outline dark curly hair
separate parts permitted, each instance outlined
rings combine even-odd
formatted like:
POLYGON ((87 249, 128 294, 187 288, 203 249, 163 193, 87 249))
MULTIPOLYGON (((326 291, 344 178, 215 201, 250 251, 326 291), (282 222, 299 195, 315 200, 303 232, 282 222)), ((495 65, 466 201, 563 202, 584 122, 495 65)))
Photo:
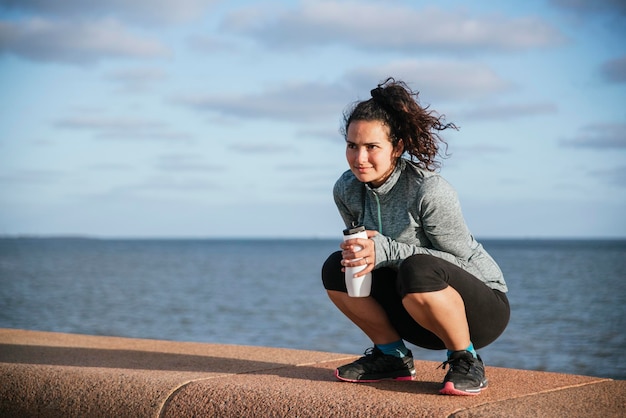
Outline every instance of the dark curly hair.
POLYGON ((364 101, 357 102, 344 112, 344 120, 341 132, 347 140, 348 128, 351 122, 356 120, 379 121, 388 126, 390 130, 390 140, 395 147, 401 138, 404 145, 404 150, 419 167, 433 172, 441 166, 437 159, 442 144, 447 148, 447 143, 440 137, 439 132, 449 128, 459 130, 455 124, 445 122, 445 116, 430 110, 428 106, 422 107, 418 100, 419 92, 414 92, 403 82, 390 77, 371 91, 371 98, 364 101))

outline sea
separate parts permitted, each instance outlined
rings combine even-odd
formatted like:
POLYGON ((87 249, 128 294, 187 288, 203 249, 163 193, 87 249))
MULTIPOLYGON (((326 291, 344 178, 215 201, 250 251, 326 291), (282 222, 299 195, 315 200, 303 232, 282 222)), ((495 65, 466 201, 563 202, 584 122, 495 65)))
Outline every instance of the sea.
MULTIPOLYGON (((331 239, 144 239, 39 238, 0 237, 0 327, 95 335, 290 348, 360 355, 372 344, 367 337, 340 313, 328 299, 320 280, 321 265, 329 254, 338 249, 339 241, 331 239)), ((487 366, 567 373, 626 380, 626 240, 485 239, 480 241, 502 268, 509 288, 508 294, 512 311, 509 326, 499 339, 479 351, 487 366)), ((444 361, 446 352, 428 350, 409 345, 416 359, 444 361)))

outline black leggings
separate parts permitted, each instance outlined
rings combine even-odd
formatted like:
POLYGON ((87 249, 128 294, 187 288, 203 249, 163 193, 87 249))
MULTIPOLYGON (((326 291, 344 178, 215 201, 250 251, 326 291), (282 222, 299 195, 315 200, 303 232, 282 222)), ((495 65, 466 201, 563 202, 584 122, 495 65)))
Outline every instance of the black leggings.
MULTIPOLYGON (((402 298, 409 293, 420 293, 442 290, 451 285, 461 296, 464 302, 472 342, 476 348, 481 348, 491 343, 502 334, 508 323, 510 314, 509 302, 505 293, 490 288, 476 277, 448 261, 429 255, 413 255, 402 262, 398 272, 389 268, 380 268, 372 271, 372 287, 371 296, 378 301, 386 312, 391 323, 403 339, 415 345, 429 349, 445 349, 444 343, 434 334, 418 324, 403 307, 402 298)), ((322 278, 325 289, 346 292, 344 274, 341 270, 342 252, 338 251, 329 256, 322 268, 322 278)))

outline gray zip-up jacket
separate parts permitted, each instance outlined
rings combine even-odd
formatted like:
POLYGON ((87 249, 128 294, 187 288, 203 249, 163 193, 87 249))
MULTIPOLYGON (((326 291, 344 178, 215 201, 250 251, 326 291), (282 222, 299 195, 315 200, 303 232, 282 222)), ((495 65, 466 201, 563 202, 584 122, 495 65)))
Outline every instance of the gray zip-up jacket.
POLYGON ((335 202, 346 225, 351 226, 353 222, 363 225, 369 230, 376 230, 380 233, 372 238, 375 244, 376 268, 385 267, 397 268, 404 259, 414 254, 430 254, 454 263, 478 278, 491 288, 504 292, 508 290, 499 266, 471 234, 464 220, 456 192, 449 183, 438 174, 421 169, 409 160, 401 158, 387 181, 378 188, 372 188, 367 184, 361 183, 349 169, 336 181, 333 192, 335 202))

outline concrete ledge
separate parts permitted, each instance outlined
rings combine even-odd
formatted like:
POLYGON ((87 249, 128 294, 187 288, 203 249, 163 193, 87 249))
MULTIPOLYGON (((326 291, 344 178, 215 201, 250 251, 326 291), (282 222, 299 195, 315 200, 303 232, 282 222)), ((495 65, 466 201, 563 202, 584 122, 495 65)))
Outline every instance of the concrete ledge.
POLYGON ((382 382, 375 384, 353 384, 335 381, 332 370, 357 356, 344 354, 272 348, 117 338, 5 329, 0 329, 0 416, 7 417, 184 417, 195 416, 228 417, 291 416, 306 417, 357 416, 361 417, 410 416, 439 417, 515 417, 523 416, 626 417, 626 381, 584 376, 486 367, 491 386, 478 397, 452 397, 436 395, 444 374, 435 362, 417 361, 416 365, 418 380, 411 382, 382 382))

